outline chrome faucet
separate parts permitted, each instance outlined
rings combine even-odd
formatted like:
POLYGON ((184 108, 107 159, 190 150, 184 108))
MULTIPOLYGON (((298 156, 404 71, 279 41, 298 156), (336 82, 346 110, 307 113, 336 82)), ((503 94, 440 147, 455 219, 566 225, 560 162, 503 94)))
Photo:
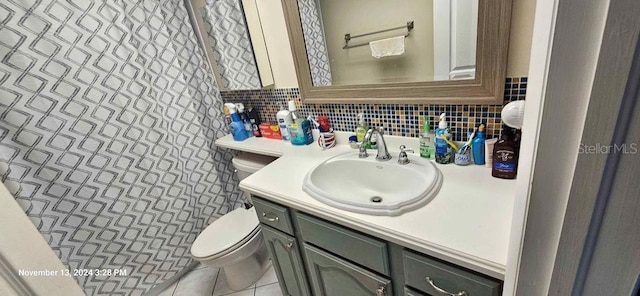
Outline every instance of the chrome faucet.
POLYGON ((383 135, 384 133, 382 128, 370 128, 367 132, 362 143, 361 143, 359 151, 359 157, 364 158, 369 157, 365 147, 367 143, 371 143, 370 142, 372 135, 377 133, 377 148, 378 150, 376 158, 379 161, 386 161, 392 158, 388 151, 383 135))

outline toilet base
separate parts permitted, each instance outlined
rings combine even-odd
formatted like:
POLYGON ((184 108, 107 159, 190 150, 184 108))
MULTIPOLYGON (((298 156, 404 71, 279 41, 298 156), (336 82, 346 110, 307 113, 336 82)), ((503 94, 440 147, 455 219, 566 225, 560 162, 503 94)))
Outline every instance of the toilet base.
POLYGON ((245 259, 235 264, 222 267, 222 271, 224 272, 228 288, 235 291, 240 291, 245 289, 256 283, 266 272, 271 265, 267 257, 266 263, 261 261, 257 253, 245 259))
POLYGON ((199 261, 204 265, 214 267, 219 267, 223 273, 224 272, 228 288, 235 291, 241 291, 251 286, 262 277, 271 266, 271 260, 266 245, 262 239, 260 232, 257 237, 261 239, 260 240, 257 250, 249 256, 232 264, 222 265, 219 260, 207 260, 199 261))

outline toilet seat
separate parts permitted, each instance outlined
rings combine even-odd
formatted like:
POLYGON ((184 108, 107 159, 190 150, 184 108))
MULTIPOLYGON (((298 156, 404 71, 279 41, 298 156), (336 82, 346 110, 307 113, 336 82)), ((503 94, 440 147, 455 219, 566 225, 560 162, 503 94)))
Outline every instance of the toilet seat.
POLYGON ((192 254, 195 259, 199 261, 209 261, 218 259, 226 256, 237 251, 247 245, 259 234, 261 229, 258 227, 248 236, 241 241, 227 249, 220 252, 207 257, 197 257, 192 254))
POLYGON ((195 240, 191 248, 191 253, 195 258, 202 258, 211 259, 223 256, 241 247, 257 235, 260 230, 259 226, 259 222, 254 208, 247 209, 239 208, 224 215, 209 225, 205 229, 195 240))

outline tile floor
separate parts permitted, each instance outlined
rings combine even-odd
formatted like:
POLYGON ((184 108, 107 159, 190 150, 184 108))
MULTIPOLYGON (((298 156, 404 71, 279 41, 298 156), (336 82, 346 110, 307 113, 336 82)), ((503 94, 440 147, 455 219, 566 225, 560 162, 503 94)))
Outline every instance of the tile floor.
POLYGON ((162 296, 259 296, 283 296, 276 275, 272 266, 253 286, 241 291, 232 291, 227 286, 224 273, 217 268, 207 267, 199 264, 195 269, 183 276, 180 280, 169 287, 158 296, 162 296))

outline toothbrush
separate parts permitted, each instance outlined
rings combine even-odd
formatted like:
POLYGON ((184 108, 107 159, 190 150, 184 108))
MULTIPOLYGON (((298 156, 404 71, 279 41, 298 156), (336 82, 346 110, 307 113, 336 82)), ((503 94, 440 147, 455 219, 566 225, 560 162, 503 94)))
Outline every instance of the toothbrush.
POLYGON ((441 135, 441 138, 456 151, 458 151, 458 149, 457 145, 456 145, 448 139, 449 135, 450 134, 446 133, 441 135))
POLYGON ((460 154, 464 154, 468 149, 470 149, 473 140, 477 131, 477 128, 474 128, 473 132, 471 133, 467 142, 462 146, 460 150, 460 154))
POLYGON ((309 120, 314 125, 316 129, 319 128, 320 125, 313 115, 309 115, 307 118, 307 120, 309 120))

